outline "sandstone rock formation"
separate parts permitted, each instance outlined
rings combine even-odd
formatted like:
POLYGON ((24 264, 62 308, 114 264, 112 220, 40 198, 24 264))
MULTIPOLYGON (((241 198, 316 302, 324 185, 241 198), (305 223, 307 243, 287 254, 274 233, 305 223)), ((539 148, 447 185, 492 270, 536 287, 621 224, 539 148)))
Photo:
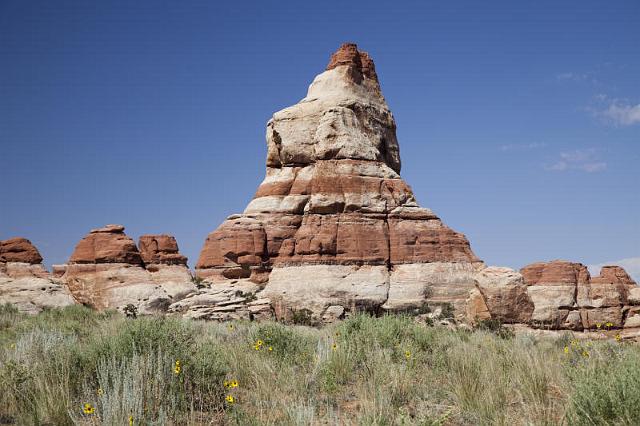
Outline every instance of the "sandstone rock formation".
POLYGON ((36 247, 27 239, 18 237, 6 240, 0 241, 0 263, 7 263, 11 262, 33 264, 40 264, 43 259, 36 247))
POLYGON ((124 227, 120 225, 108 225, 102 228, 95 229, 79 242, 67 265, 57 267, 56 271, 64 271, 61 278, 66 284, 76 300, 80 303, 99 309, 115 308, 121 310, 128 305, 132 305, 141 313, 165 312, 171 303, 196 290, 186 265, 186 258, 180 255, 174 238, 167 235, 150 235, 141 237, 141 245, 145 247, 141 255, 134 241, 124 233, 124 227))
POLYGON ((208 236, 196 266, 198 275, 216 286, 233 280, 264 286, 261 296, 272 299, 279 316, 286 315, 287 310, 309 309, 318 320, 331 305, 334 314, 340 306, 347 310, 396 311, 415 308, 430 303, 453 303, 460 314, 464 312, 465 302, 476 283, 474 276, 483 266, 471 249, 465 236, 450 229, 429 209, 419 207, 410 188, 399 176, 401 166, 395 121, 382 95, 373 62, 365 52, 360 52, 354 44, 344 44, 331 58, 326 71, 316 77, 304 98, 297 104, 276 113, 267 124, 267 144, 266 177, 243 213, 231 216, 208 236))
POLYGON ((153 264, 180 265, 187 266, 187 258, 179 253, 178 245, 174 237, 165 234, 159 235, 144 235, 140 237, 138 245, 142 259, 147 266, 153 264))
POLYGON ((107 225, 106 227, 91 230, 90 233, 79 242, 69 260, 69 263, 78 264, 124 263, 134 265, 142 265, 142 259, 135 242, 124 233, 124 226, 120 225, 107 225))
POLYGON ((598 276, 592 278, 585 265, 559 260, 535 263, 520 269, 534 308, 530 321, 532 325, 557 329, 570 329, 574 330, 606 328, 636 327, 635 323, 640 317, 635 318, 636 310, 629 307, 629 295, 638 293, 637 287, 635 283, 622 268, 615 266, 604 266, 598 276))
POLYGON ((0 241, 0 304, 11 304, 17 307, 20 311, 33 314, 37 313, 47 308, 57 308, 74 304, 74 301, 67 290, 61 283, 51 279, 48 272, 41 263, 43 259, 35 246, 28 240, 24 238, 14 238, 8 240, 0 241))

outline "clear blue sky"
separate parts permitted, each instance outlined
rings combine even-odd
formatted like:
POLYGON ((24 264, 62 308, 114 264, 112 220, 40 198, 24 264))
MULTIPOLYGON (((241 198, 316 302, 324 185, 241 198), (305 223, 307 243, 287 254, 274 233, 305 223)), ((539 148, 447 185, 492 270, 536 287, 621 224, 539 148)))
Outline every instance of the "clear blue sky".
POLYGON ((451 227, 467 234, 477 255, 488 263, 516 267, 535 261, 562 258, 593 264, 640 255, 640 1, 538 1, 534 2, 426 1, 221 2, 207 1, 1 1, 0 10, 0 239, 24 235, 38 246, 48 264, 65 262, 79 239, 91 229, 108 223, 122 223, 133 238, 145 233, 172 233, 193 267, 205 237, 230 214, 242 211, 265 174, 265 124, 273 112, 301 100, 314 76, 323 70, 331 53, 344 41, 353 41, 373 56, 386 99, 396 118, 403 165, 402 173, 422 205, 432 208, 451 227))

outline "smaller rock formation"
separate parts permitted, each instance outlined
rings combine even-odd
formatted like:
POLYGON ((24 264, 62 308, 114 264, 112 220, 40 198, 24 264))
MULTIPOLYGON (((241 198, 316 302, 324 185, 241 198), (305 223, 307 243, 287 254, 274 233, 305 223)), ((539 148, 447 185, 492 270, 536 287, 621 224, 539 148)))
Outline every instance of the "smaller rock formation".
MULTIPOLYGON (((635 283, 622 268, 615 266, 605 266, 597 277, 591 277, 585 265, 578 263, 556 260, 549 262, 541 262, 528 265, 521 270, 528 293, 534 305, 534 309, 531 319, 531 325, 556 329, 569 329, 574 330, 627 327, 624 320, 635 316, 635 310, 628 307, 629 294, 637 292, 635 283)), ((640 319, 631 319, 630 325, 640 319)))
POLYGON ((146 268, 143 258, 134 241, 124 233, 124 225, 108 225, 104 227, 93 230, 78 243, 66 266, 58 266, 56 270, 65 272, 61 279, 66 283, 77 302, 99 309, 123 309, 128 305, 133 305, 141 314, 159 312, 165 312, 170 304, 196 289, 186 265, 186 259, 177 252, 177 245, 171 236, 144 236, 145 254, 151 262, 146 268), (173 263, 165 264, 169 258, 173 263))
POLYGON ((0 262, 5 263, 12 262, 32 264, 41 264, 43 259, 36 247, 26 238, 17 237, 11 239, 0 241, 0 262))
POLYGON ((140 237, 138 245, 143 262, 147 265, 155 264, 178 265, 187 266, 187 258, 179 253, 178 244, 173 236, 164 234, 158 235, 144 235, 140 237))
POLYGON ((142 265, 142 258, 133 240, 124 233, 124 226, 120 225, 108 225, 101 228, 91 230, 89 234, 80 241, 76 247, 69 261, 70 264, 91 264, 114 263, 121 263, 133 265, 142 265))
POLYGON ((20 311, 35 314, 47 308, 58 308, 74 304, 74 300, 63 285, 50 277, 48 272, 41 263, 43 259, 36 247, 28 240, 24 238, 12 238, 12 239, 0 241, 0 304, 11 304, 17 307, 20 311))
POLYGON ((473 322, 474 318, 481 319, 497 319, 504 323, 529 323, 534 311, 534 305, 527 292, 527 287, 521 274, 509 268, 501 267, 487 267, 477 273, 476 278, 477 283, 476 290, 470 297, 470 303, 467 309, 469 321, 473 322))

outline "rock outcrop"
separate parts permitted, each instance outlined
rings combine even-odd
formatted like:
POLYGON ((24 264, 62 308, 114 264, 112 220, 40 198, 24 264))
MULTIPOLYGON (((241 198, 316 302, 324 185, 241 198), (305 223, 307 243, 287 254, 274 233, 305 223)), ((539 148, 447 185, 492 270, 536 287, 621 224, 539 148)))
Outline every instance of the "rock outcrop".
POLYGON ((142 235, 137 246, 118 224, 93 230, 78 243, 67 265, 54 265, 51 277, 43 267, 39 252, 27 239, 0 240, 0 302, 16 303, 23 311, 36 312, 48 306, 64 306, 74 301, 99 309, 134 307, 140 313, 162 313, 206 320, 305 318, 305 322, 333 322, 356 311, 413 313, 422 318, 439 319, 452 313, 458 320, 470 323, 496 319, 513 327, 583 331, 604 329, 640 337, 640 289, 620 266, 604 266, 596 278, 581 263, 558 261, 533 263, 518 271, 501 267, 487 267, 474 254, 466 237, 446 226, 433 211, 419 206, 410 187, 400 176, 401 165, 395 120, 383 96, 372 58, 353 44, 345 44, 331 56, 327 69, 315 78, 301 102, 275 113, 266 126, 267 157, 265 177, 243 213, 231 215, 207 237, 196 265, 196 279, 187 268, 187 258, 180 254, 176 240, 170 235, 142 235))
POLYGON ((636 284, 621 267, 613 266, 605 266, 597 277, 591 277, 586 266, 579 263, 556 260, 555 261, 535 263, 522 268, 521 272, 534 308, 530 321, 532 326, 556 329, 568 329, 575 330, 608 328, 635 327, 635 310, 629 307, 630 294, 638 292, 636 284))
POLYGON ((197 274, 215 286, 234 280, 253 283, 263 287, 261 295, 272 300, 280 317, 293 309, 307 309, 319 320, 327 308, 341 306, 348 312, 358 309, 373 311, 413 309, 431 303, 453 303, 461 315, 469 292, 475 285, 474 275, 482 266, 464 235, 449 229, 431 210, 419 207, 410 188, 399 176, 401 167, 395 121, 382 95, 373 60, 353 44, 344 44, 331 58, 326 71, 316 77, 304 98, 297 104, 276 113, 267 124, 267 142, 266 177, 243 213, 231 216, 208 236, 196 266, 197 274))
POLYGON ((54 270, 64 272, 60 279, 65 282, 75 299, 80 303, 99 309, 122 309, 131 304, 140 313, 166 312, 170 304, 196 290, 186 265, 186 258, 179 253, 175 239, 167 235, 150 235, 141 237, 141 244, 144 248, 141 254, 133 240, 124 233, 124 227, 120 225, 109 225, 93 230, 79 242, 67 265, 57 266, 54 270))
POLYGON ((0 263, 16 263, 37 264, 41 264, 43 259, 36 247, 26 238, 17 237, 11 239, 0 241, 0 263))
POLYGON ((79 242, 69 260, 69 264, 92 264, 121 263, 135 265, 143 265, 142 258, 134 241, 124 233, 124 226, 120 225, 107 225, 107 226, 93 230, 79 242))
POLYGON ((138 245, 143 262, 148 266, 153 264, 174 265, 187 265, 187 258, 179 253, 178 244, 173 236, 164 234, 158 235, 144 235, 140 237, 138 245))
POLYGON ((24 238, 13 238, 8 240, 0 241, 0 304, 11 304, 17 307, 20 311, 33 314, 49 308, 58 308, 74 304, 74 301, 65 287, 59 282, 51 278, 45 267, 41 263, 43 259, 36 247, 28 240, 24 238))

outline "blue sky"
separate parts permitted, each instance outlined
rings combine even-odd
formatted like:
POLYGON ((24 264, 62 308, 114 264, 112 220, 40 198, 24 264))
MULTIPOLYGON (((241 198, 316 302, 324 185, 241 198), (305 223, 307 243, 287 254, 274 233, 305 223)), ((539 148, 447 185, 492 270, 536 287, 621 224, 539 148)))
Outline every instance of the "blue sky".
POLYGON ((344 41, 353 41, 373 56, 386 99, 397 120, 404 176, 422 205, 432 208, 449 226, 467 234, 477 255, 488 263, 518 267, 535 261, 562 258, 590 264, 640 257, 640 1, 437 2, 431 1, 376 2, 372 1, 276 2, 21 1, 5 0, 0 5, 0 239, 25 235, 39 247, 47 264, 64 262, 87 230, 109 223, 122 223, 133 238, 145 233, 173 233, 193 266, 205 238, 227 215, 242 211, 265 174, 265 124, 273 112, 301 100, 314 76, 323 70, 331 53, 344 41))

